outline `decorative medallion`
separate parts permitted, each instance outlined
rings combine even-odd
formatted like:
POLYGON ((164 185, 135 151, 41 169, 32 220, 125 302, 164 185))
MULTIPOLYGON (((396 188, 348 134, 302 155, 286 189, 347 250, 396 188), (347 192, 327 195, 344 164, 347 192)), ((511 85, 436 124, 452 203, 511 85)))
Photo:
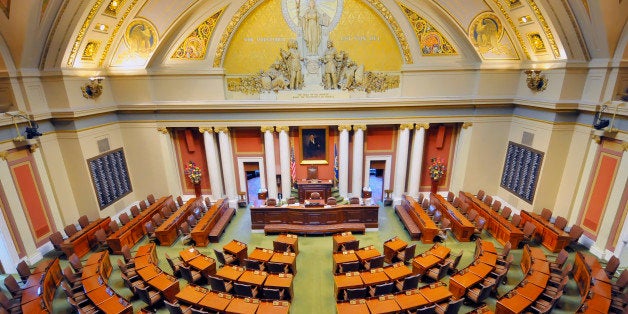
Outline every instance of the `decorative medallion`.
POLYGON ((457 53, 453 47, 449 42, 435 27, 409 8, 400 3, 399 4, 404 12, 413 28, 420 46, 422 55, 427 56, 453 55, 457 55, 457 53))
POLYGON ((475 17, 469 28, 469 36, 474 46, 476 46, 481 53, 485 53, 492 50, 499 49, 504 30, 500 20, 494 12, 484 12, 475 17))
POLYGON ((543 41, 542 38, 539 33, 528 33, 527 36, 531 46, 534 53, 543 53, 547 51, 547 50, 543 41))
POLYGON ((158 40, 158 34, 154 25, 148 20, 141 18, 135 18, 128 26, 124 35, 125 42, 131 53, 134 53, 142 55, 149 55, 154 49, 158 40))
POLYGON ((208 44, 211 37, 215 29, 216 25, 224 10, 224 8, 214 14, 197 27, 184 41, 173 54, 171 58, 174 59, 201 60, 205 58, 208 44))

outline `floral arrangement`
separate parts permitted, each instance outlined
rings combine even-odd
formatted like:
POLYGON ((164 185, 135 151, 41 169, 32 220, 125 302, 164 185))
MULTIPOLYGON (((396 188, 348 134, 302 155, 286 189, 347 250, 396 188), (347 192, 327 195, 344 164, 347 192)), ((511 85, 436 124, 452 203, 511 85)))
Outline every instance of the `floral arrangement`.
POLYGON ((201 177, 202 175, 201 170, 193 161, 189 161, 185 169, 185 173, 192 183, 197 184, 201 183, 201 177))
POLYGON ((438 180, 444 176, 446 171, 446 167, 443 162, 441 158, 436 157, 432 157, 434 158, 431 158, 431 164, 429 168, 429 173, 432 180, 438 180))

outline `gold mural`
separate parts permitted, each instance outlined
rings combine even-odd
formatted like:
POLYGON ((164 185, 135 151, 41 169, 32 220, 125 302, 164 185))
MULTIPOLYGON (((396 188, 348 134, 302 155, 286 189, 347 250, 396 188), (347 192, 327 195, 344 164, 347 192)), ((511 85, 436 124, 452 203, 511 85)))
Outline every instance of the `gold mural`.
POLYGON ((558 47, 555 41, 552 31, 537 5, 534 0, 527 0, 530 6, 534 12, 542 27, 546 37, 549 43, 553 53, 556 58, 560 58, 560 52, 558 47))
POLYGON ((427 56, 457 55, 456 51, 446 38, 431 24, 409 8, 400 3, 398 3, 407 17, 417 37, 422 55, 427 56))
POLYGON ((105 14, 115 17, 117 15, 118 11, 119 8, 122 7, 125 1, 126 0, 111 0, 105 9, 105 14))
POLYGON ((539 33, 531 33, 527 34, 528 39, 532 48, 535 53, 541 53, 546 52, 546 48, 544 43, 539 33))
POLYGON ((158 40, 158 34, 154 26, 150 21, 141 18, 137 18, 128 25, 124 36, 125 42, 131 53, 135 53, 141 55, 149 55, 154 49, 158 40))
POLYGON ((477 47, 481 54, 491 51, 496 50, 498 51, 502 49, 500 42, 502 38, 504 30, 500 20, 493 12, 484 12, 475 17, 469 28, 469 36, 473 45, 477 47))
POLYGON ((71 50, 70 55, 68 59, 67 66, 73 66, 82 41, 88 28, 101 5, 104 0, 97 0, 92 7, 83 23, 81 28, 78 33, 71 50))
POLYGON ((214 14, 197 27, 184 41, 173 54, 171 58, 174 59, 201 60, 205 58, 208 44, 211 37, 215 29, 217 23, 225 9, 224 8, 214 14))
MULTIPOLYGON (((499 0, 493 0, 493 1, 508 22, 512 30, 514 31, 521 48, 528 59, 530 59, 530 55, 526 47, 523 39, 519 31, 511 17, 502 4, 499 0)), ((518 55, 516 59, 520 59, 518 57, 518 55)))
POLYGON ((118 21, 111 34, 108 39, 103 52, 99 61, 99 66, 102 66, 107 56, 112 44, 113 44, 113 40, 116 38, 117 34, 124 23, 126 19, 135 6, 139 0, 133 0, 122 16, 118 21))
POLYGON ((100 43, 101 42, 95 41, 89 41, 85 47, 84 51, 83 51, 81 59, 87 61, 93 61, 96 54, 98 50, 100 43))

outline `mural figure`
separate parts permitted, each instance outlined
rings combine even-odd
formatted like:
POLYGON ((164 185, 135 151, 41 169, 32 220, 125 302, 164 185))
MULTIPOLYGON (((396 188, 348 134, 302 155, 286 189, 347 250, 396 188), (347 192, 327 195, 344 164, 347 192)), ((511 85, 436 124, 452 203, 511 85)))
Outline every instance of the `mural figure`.
POLYGON ((304 40, 306 44, 308 54, 313 55, 318 54, 318 48, 320 44, 322 35, 322 26, 327 26, 329 18, 323 13, 318 11, 315 0, 310 0, 308 9, 305 12, 303 16, 300 16, 300 22, 304 40))
POLYGON ((336 89, 338 86, 338 77, 337 72, 336 57, 337 53, 332 41, 328 41, 327 45, 327 49, 324 56, 321 60, 324 64, 324 68, 323 81, 325 89, 336 89))
POLYGON ((281 49, 280 52, 281 56, 285 64, 288 71, 289 88, 294 90, 302 88, 303 78, 301 61, 303 60, 300 55, 298 49, 298 44, 296 40, 292 40, 288 42, 288 51, 281 49))

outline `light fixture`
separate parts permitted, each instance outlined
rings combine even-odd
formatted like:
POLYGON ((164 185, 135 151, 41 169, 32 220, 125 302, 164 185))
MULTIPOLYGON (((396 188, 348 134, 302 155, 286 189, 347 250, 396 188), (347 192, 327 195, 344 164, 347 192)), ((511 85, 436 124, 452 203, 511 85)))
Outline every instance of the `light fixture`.
POLYGON ((38 124, 30 119, 26 113, 19 111, 10 111, 5 113, 6 115, 11 116, 13 122, 16 129, 17 135, 13 140, 15 142, 22 142, 28 139, 32 139, 38 137, 42 135, 38 130, 38 124), (18 126, 18 122, 14 121, 18 118, 23 118, 28 122, 28 126, 25 129, 26 137, 20 134, 18 126))
POLYGON ((91 77, 90 79, 89 77, 89 82, 82 86, 81 87, 82 92, 84 97, 88 99, 94 99, 99 97, 102 93, 102 80, 104 80, 104 77, 91 77))
POLYGON ((527 87, 531 90, 535 92, 539 92, 544 91, 547 87, 548 82, 548 78, 544 75, 541 74, 541 70, 527 70, 523 72, 527 75, 526 81, 527 83, 527 87))

